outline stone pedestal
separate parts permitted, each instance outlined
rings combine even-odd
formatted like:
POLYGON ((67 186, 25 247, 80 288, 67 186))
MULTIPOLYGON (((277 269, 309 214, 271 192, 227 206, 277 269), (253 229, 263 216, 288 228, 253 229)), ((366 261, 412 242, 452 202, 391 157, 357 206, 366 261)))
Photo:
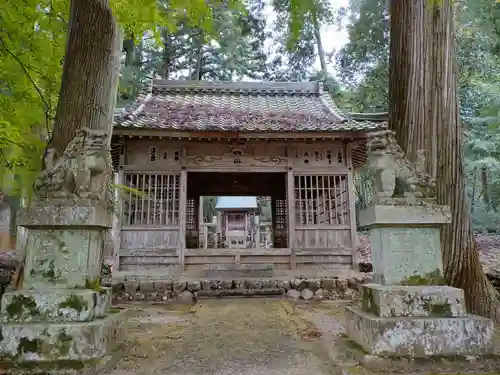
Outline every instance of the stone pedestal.
POLYGON ((422 357, 437 356, 476 355, 490 354, 493 350, 492 342, 494 331, 494 326, 492 320, 467 314, 463 290, 442 285, 442 265, 439 233, 440 225, 449 222, 450 216, 447 207, 433 205, 405 206, 380 205, 371 207, 360 214, 360 225, 369 228, 372 241, 372 259, 375 284, 368 284, 363 287, 361 308, 348 307, 346 313, 346 329, 348 337, 359 345, 371 355, 396 357, 401 356, 422 357))
POLYGON ((92 202, 80 200, 76 203, 65 201, 38 204, 22 210, 19 215, 19 224, 27 228, 26 258, 22 286, 20 290, 5 293, 2 297, 0 315, 0 356, 14 365, 24 367, 64 364, 64 367, 79 368, 100 363, 124 333, 127 324, 123 312, 111 310, 111 289, 99 286, 104 233, 109 227, 109 216, 103 207, 92 202))

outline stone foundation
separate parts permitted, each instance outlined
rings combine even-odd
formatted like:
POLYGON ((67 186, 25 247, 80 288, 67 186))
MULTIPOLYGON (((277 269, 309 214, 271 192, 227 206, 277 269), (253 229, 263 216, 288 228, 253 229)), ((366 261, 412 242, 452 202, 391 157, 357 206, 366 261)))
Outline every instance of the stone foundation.
POLYGON ((271 295, 284 296, 296 300, 353 299, 359 296, 361 285, 371 280, 369 275, 361 277, 343 278, 287 278, 273 279, 269 278, 235 279, 215 279, 178 281, 180 280, 160 280, 128 279, 113 284, 114 301, 146 300, 151 301, 159 301, 180 300, 187 301, 205 297, 244 296, 267 296, 271 295))
POLYGON ((10 323, 0 325, 0 349, 3 359, 18 363, 28 364, 32 362, 38 366, 46 362, 56 362, 67 361, 70 368, 73 361, 73 366, 77 366, 81 363, 100 359, 107 355, 117 342, 123 339, 126 333, 126 326, 125 311, 120 310, 109 314, 101 319, 85 322, 59 323, 49 324, 45 322, 39 323, 10 323))
POLYGON ((441 286, 409 286, 370 284, 366 284, 362 286, 363 310, 374 314, 380 317, 406 317, 410 316, 417 317, 427 317, 432 316, 447 317, 466 316, 465 299, 463 290, 456 288, 441 286))
POLYGON ((407 356, 417 358, 436 356, 445 356, 468 355, 475 356, 491 354, 493 350, 494 325, 493 320, 466 314, 463 290, 445 286, 410 286, 367 284, 362 287, 362 308, 346 307, 346 332, 349 338, 371 355, 393 357, 407 356))
POLYGON ((18 372, 43 374, 54 373, 55 367, 63 374, 74 373, 75 369, 97 370, 107 361, 114 346, 124 338, 126 331, 126 311, 111 309, 112 289, 99 286, 103 235, 108 228, 109 214, 100 203, 87 200, 69 200, 62 199, 39 202, 20 211, 20 225, 27 227, 25 268, 21 288, 13 292, 7 292, 2 295, 0 314, 0 368, 13 368, 18 372))
POLYGON ((425 357, 430 356, 481 355, 490 354, 492 350, 492 341, 494 330, 494 326, 491 320, 476 316, 468 316, 448 318, 436 317, 378 317, 357 308, 347 307, 346 312, 347 325, 346 330, 348 336, 370 354, 380 356, 396 356, 425 357))
POLYGON ((111 288, 105 288, 101 287, 99 290, 83 289, 54 289, 41 291, 39 290, 22 290, 14 292, 6 292, 2 298, 0 322, 38 322, 42 321, 59 322, 79 322, 88 321, 104 317, 111 307, 111 288))

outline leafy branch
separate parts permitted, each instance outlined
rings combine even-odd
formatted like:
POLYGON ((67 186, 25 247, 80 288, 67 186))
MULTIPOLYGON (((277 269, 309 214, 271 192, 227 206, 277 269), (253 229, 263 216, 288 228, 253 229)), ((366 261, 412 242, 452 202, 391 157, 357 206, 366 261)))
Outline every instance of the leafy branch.
POLYGON ((46 101, 42 92, 34 80, 31 76, 26 65, 21 61, 19 57, 14 54, 7 46, 5 42, 0 35, 0 44, 3 48, 19 65, 27 77, 38 94, 45 108, 44 112, 47 130, 49 130, 49 122, 51 118, 50 113, 51 107, 47 101, 46 101))

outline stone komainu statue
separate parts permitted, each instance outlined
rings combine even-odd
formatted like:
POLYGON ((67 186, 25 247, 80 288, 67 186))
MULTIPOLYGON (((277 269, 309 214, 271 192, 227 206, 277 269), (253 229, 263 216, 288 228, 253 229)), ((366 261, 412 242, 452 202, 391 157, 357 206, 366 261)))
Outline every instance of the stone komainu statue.
POLYGON ((78 130, 73 140, 69 143, 61 157, 55 160, 55 150, 49 149, 44 160, 46 168, 37 178, 34 185, 35 194, 37 198, 45 199, 50 198, 79 198, 95 200, 99 200, 108 205, 113 202, 113 197, 109 196, 113 189, 111 157, 107 141, 107 134, 103 131, 84 128, 78 130))
POLYGON ((436 194, 436 182, 430 175, 425 172, 425 150, 417 150, 417 159, 414 164, 408 160, 395 138, 394 132, 390 131, 384 131, 373 136, 367 143, 369 166, 375 171, 375 203, 379 204, 388 203, 393 203, 395 198, 404 198, 409 203, 417 200, 434 199, 436 194))
MULTIPOLYGON (((112 177, 113 173, 110 153, 107 141, 107 134, 103 131, 85 128, 78 130, 73 140, 69 143, 61 157, 55 161, 55 150, 48 149, 45 159, 45 170, 40 173, 34 184, 34 190, 37 198, 43 200, 54 198, 77 198, 95 200, 102 202, 108 210, 112 210, 114 205, 114 189, 112 177)), ((16 290, 20 288, 24 277, 25 254, 23 259, 13 275, 7 290, 16 290)))

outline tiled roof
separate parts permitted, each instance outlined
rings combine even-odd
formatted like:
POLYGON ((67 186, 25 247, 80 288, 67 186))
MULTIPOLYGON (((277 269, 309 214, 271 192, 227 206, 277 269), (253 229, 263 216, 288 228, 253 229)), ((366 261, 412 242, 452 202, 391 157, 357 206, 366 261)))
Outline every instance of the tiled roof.
POLYGON ((377 130, 383 128, 384 124, 368 121, 357 121, 344 114, 342 114, 328 94, 323 92, 322 84, 318 82, 296 82, 274 83, 241 82, 176 81, 164 80, 154 80, 149 90, 141 94, 136 102, 125 111, 115 116, 115 127, 135 129, 162 129, 172 131, 190 131, 194 132, 205 131, 230 132, 352 132, 377 130))
POLYGON ((222 196, 217 198, 216 209, 240 209, 257 208, 257 198, 250 196, 222 196))

